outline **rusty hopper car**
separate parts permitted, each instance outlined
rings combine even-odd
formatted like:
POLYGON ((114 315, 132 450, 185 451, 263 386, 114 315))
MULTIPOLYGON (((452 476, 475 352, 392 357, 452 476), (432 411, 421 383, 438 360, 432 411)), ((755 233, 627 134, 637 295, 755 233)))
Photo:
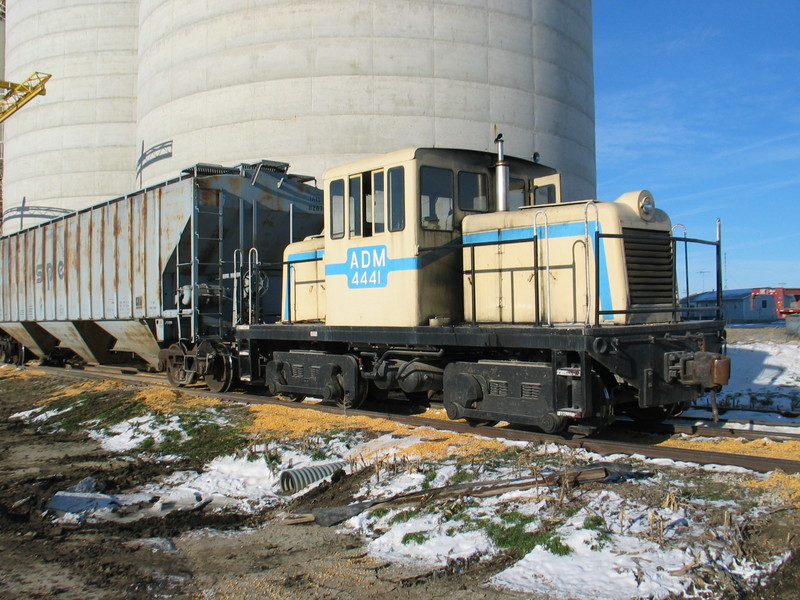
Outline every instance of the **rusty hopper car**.
MULTIPOLYGON (((165 360, 180 361, 187 349, 204 345, 214 347, 230 343, 236 320, 267 322, 280 319, 281 268, 261 270, 257 281, 227 275, 252 262, 281 262, 284 245, 320 230, 322 222, 321 193, 306 178, 289 174, 287 164, 266 161, 230 168, 200 164, 186 170, 176 179, 1 238, 0 258, 0 360, 22 363, 27 352, 47 360, 73 353, 88 363, 110 363, 135 354, 155 369, 163 369, 165 360)), ((171 376, 183 384, 181 369, 172 369, 171 376)), ((227 384, 206 378, 212 388, 227 384)))

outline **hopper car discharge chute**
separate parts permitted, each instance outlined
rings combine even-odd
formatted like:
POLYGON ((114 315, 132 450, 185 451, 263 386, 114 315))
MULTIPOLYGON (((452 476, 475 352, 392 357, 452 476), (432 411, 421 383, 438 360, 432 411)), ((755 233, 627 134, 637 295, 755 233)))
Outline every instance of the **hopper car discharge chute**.
POLYGON ((719 291, 720 241, 673 237, 672 224, 647 191, 626 193, 613 202, 563 200, 559 173, 537 162, 505 156, 500 136, 497 153, 441 148, 409 148, 332 168, 325 175, 321 191, 288 174, 286 165, 264 162, 232 169, 197 167, 174 182, 94 208, 43 226, 48 232, 18 234, 21 241, 2 238, 3 265, 10 260, 17 272, 4 276, 0 327, 11 341, 46 357, 65 347, 93 363, 120 352, 134 352, 153 366, 164 369, 175 386, 204 379, 212 390, 225 390, 238 381, 298 400, 312 395, 344 407, 356 407, 369 397, 443 400, 448 416, 475 424, 508 421, 552 431, 590 433, 623 412, 640 419, 659 419, 728 382, 730 363, 724 352, 724 325, 718 305, 715 319, 688 320, 678 302, 678 253, 698 244, 716 255, 719 291), (106 234, 107 246, 90 241, 89 231, 140 231, 123 248, 106 234), (166 216, 165 198, 175 195, 177 208, 166 216), (87 300, 71 298, 78 289, 91 290, 87 300), (66 265, 48 274, 47 263, 66 265))

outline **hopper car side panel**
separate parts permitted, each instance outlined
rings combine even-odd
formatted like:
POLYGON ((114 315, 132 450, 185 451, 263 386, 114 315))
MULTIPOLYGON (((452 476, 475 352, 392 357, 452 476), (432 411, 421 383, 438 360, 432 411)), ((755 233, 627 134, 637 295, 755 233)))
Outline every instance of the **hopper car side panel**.
MULTIPOLYGON (((231 261, 235 250, 246 256, 251 247, 261 254, 258 260, 280 263, 282 247, 289 243, 290 209, 296 238, 316 233, 322 228, 319 191, 286 171, 288 165, 265 162, 233 168, 198 166, 188 170, 180 177, 160 185, 0 238, 0 258, 3 266, 0 281, 0 328, 6 335, 3 344, 5 359, 12 353, 11 345, 24 346, 43 359, 54 359, 72 352, 88 363, 114 362, 133 352, 155 369, 160 366, 159 350, 171 344, 193 345, 205 338, 231 338, 233 290, 238 282, 224 276, 234 270, 231 261)), ((265 279, 253 303, 260 319, 276 320, 280 301, 280 270, 271 270, 271 287, 265 279)))

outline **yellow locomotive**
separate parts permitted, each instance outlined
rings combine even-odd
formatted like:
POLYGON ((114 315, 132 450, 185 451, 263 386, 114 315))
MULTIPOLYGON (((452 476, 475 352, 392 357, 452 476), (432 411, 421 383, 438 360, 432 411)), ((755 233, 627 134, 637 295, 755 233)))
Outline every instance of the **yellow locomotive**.
MULTIPOLYGON (((627 193, 613 202, 562 202, 559 173, 539 163, 505 156, 498 137, 498 154, 455 149, 411 148, 329 169, 324 178, 324 231, 288 246, 284 251, 281 322, 270 324, 250 322, 236 327, 240 378, 265 385, 273 393, 319 396, 347 407, 359 405, 368 395, 400 390, 413 399, 442 394, 448 415, 475 423, 505 421, 536 426, 546 431, 591 431, 621 411, 650 418, 666 415, 704 393, 727 383, 731 363, 724 353, 724 321, 681 321, 676 284, 676 246, 689 241, 672 237, 670 220, 646 191, 627 193)), ((719 242, 692 241, 714 246, 719 257, 719 242)))

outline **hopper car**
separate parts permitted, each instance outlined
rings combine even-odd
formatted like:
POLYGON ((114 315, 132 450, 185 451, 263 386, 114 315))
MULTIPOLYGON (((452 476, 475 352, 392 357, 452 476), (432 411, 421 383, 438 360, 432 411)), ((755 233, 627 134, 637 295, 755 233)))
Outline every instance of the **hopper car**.
POLYGON ((658 419, 727 384, 730 371, 720 310, 713 319, 687 320, 678 302, 678 253, 699 244, 716 254, 718 291, 721 287, 721 235, 710 241, 674 236, 672 223, 647 191, 628 192, 612 202, 563 200, 559 172, 536 161, 505 156, 500 136, 497 153, 439 148, 410 148, 328 169, 319 191, 309 179, 288 173, 288 165, 266 161, 229 169, 199 164, 172 182, 0 239, 0 321, 5 359, 20 361, 25 350, 47 359, 69 350, 88 362, 104 362, 131 352, 166 374, 176 387, 203 379, 211 390, 224 391, 239 382, 299 400, 312 395, 344 407, 357 407, 368 397, 442 398, 448 416, 475 424, 508 421, 545 430, 590 433, 624 412, 636 418, 658 419))

